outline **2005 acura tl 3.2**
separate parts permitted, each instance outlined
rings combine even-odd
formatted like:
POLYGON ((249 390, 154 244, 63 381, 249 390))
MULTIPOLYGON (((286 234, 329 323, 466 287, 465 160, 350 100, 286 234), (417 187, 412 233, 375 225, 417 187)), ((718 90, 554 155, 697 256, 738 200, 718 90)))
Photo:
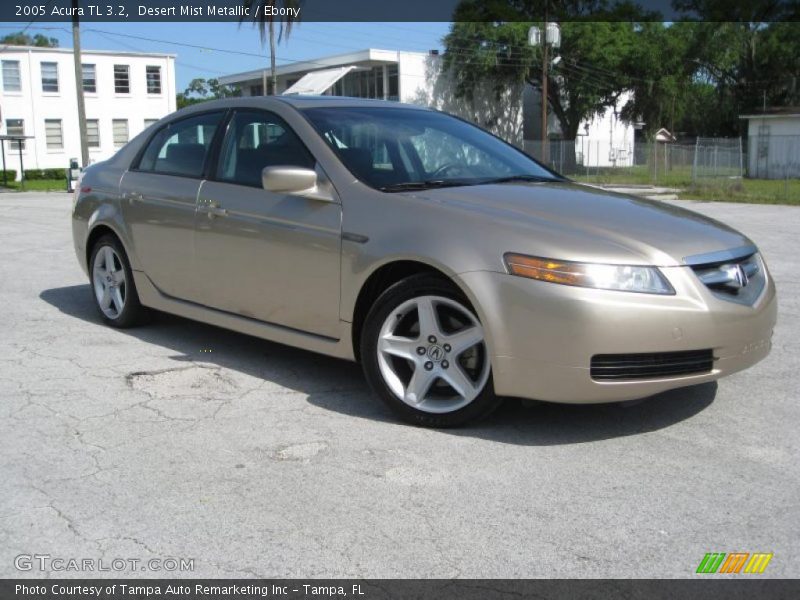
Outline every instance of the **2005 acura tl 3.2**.
POLYGON ((675 206, 610 193, 578 185, 546 169, 514 147, 468 123, 436 111, 381 101, 283 96, 242 98, 205 103, 173 113, 144 131, 109 160, 86 169, 76 193, 73 217, 74 245, 103 319, 112 326, 127 327, 140 321, 148 307, 333 356, 359 360, 374 391, 404 419, 420 425, 451 426, 485 415, 506 395, 574 404, 638 399, 668 389, 710 381, 752 365, 767 356, 776 315, 775 288, 762 256, 748 238, 723 224, 675 206))

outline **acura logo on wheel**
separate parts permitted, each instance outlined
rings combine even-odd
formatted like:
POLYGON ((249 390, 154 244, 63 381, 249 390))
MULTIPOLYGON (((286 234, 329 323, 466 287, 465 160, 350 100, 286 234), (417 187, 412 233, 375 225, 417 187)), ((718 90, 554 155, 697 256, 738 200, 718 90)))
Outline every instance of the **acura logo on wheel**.
POLYGON ((437 345, 431 345, 428 350, 428 356, 432 361, 437 362, 441 361, 444 357, 444 352, 443 348, 437 345))

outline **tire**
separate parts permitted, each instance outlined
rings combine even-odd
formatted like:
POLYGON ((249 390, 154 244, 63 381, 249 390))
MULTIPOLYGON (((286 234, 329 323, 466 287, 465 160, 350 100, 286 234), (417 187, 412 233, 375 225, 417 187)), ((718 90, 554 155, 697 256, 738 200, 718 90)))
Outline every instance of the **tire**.
POLYGON ((95 305, 103 321, 110 326, 117 328, 128 328, 144 322, 149 312, 140 303, 128 258, 120 241, 114 235, 104 235, 98 239, 92 248, 89 267, 91 292, 95 305))
POLYGON ((468 300, 454 285, 436 275, 422 274, 412 276, 391 286, 376 300, 366 317, 360 338, 360 359, 366 378, 374 392, 402 419, 414 425, 439 428, 455 427, 488 416, 501 402, 493 393, 490 360, 482 327, 468 300))

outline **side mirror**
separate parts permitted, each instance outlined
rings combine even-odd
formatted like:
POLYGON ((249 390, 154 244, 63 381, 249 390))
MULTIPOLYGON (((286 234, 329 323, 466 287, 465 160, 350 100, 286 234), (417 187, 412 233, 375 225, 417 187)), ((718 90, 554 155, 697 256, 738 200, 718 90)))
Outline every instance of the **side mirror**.
POLYGON ((323 202, 337 202, 335 192, 332 185, 325 174, 317 166, 317 170, 291 166, 270 166, 262 169, 262 185, 265 190, 275 193, 295 195, 306 198, 323 202))
POLYGON ((262 185, 265 190, 277 193, 294 194, 301 194, 315 189, 317 184, 317 173, 313 170, 304 168, 288 166, 271 166, 265 167, 262 171, 262 185))

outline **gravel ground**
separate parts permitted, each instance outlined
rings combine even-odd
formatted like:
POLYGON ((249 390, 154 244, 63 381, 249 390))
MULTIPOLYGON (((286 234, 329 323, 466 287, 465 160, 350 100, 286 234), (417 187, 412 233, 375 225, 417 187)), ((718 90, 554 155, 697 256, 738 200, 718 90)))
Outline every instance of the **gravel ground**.
POLYGON ((101 325, 90 300, 89 286, 73 255, 69 224, 70 198, 63 193, 0 194, 0 307, 0 577, 61 575, 85 576, 93 573, 17 572, 13 560, 22 553, 98 560, 192 558, 197 577, 691 577, 706 551, 775 552, 764 577, 800 577, 800 491, 798 373, 800 349, 800 279, 796 273, 800 207, 682 203, 740 228, 761 246, 779 287, 780 313, 771 356, 752 369, 710 385, 680 390, 628 405, 566 406, 508 401, 496 415, 474 427, 453 431, 418 430, 395 422, 369 393, 358 366, 165 315, 143 328, 119 332, 101 325))

